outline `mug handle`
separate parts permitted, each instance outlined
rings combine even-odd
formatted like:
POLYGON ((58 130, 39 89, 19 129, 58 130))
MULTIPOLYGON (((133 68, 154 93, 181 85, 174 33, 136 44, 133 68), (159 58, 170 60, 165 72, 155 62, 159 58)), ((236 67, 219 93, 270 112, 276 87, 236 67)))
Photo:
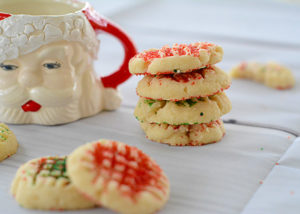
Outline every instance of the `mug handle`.
POLYGON ((125 55, 122 64, 118 70, 111 74, 107 76, 101 78, 104 88, 117 88, 117 86, 126 81, 131 75, 129 71, 128 65, 129 61, 133 56, 137 54, 137 50, 133 42, 127 34, 119 27, 115 24, 110 21, 106 18, 103 17, 98 13, 88 4, 87 7, 82 11, 85 15, 96 32, 97 31, 103 31, 119 39, 123 46, 125 55))

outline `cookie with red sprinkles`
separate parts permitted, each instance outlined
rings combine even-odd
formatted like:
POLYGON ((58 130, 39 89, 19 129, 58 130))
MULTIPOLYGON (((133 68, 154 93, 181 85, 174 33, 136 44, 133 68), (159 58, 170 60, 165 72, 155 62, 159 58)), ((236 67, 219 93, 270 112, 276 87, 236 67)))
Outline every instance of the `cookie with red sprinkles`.
POLYGON ((185 44, 175 44, 171 47, 167 46, 164 46, 160 49, 150 49, 139 53, 130 60, 129 65, 129 69, 131 73, 136 75, 145 74, 155 75, 159 74, 180 73, 184 73, 189 72, 215 64, 221 61, 223 56, 223 49, 219 46, 212 43, 204 42, 195 42, 197 43, 185 44))
POLYGON ((217 120, 207 123, 200 124, 194 125, 177 125, 161 124, 149 123, 145 122, 140 124, 142 128, 146 134, 147 138, 153 141, 166 144, 173 146, 199 146, 207 144, 214 143, 222 139, 225 133, 225 129, 221 120, 217 120))
POLYGON ((83 209, 95 207, 95 203, 89 200, 81 194, 73 184, 69 177, 66 165, 66 161, 67 157, 43 157, 29 161, 19 168, 13 181, 11 188, 11 192, 15 199, 21 206, 29 209, 52 210, 70 210, 83 209))
POLYGON ((216 94, 230 87, 231 82, 229 76, 223 71, 215 66, 212 66, 205 68, 193 71, 194 72, 185 73, 157 75, 155 76, 151 75, 147 75, 139 82, 136 90, 138 95, 145 98, 159 100, 167 100, 176 101, 190 99, 192 98, 205 97, 216 94))
POLYGON ((77 188, 98 204, 115 211, 119 213, 130 214, 149 214, 161 209, 169 197, 169 183, 168 179, 158 164, 147 155, 138 149, 120 142, 108 140, 99 140, 82 146, 78 148, 69 156, 67 164, 69 173, 72 180, 77 188))

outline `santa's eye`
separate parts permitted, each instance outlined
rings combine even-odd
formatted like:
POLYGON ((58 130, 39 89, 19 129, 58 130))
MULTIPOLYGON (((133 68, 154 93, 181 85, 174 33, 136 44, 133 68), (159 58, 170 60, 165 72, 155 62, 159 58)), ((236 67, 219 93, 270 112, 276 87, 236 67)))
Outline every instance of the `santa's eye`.
POLYGON ((3 64, 1 62, 0 67, 1 69, 5 71, 12 71, 17 69, 19 67, 15 65, 3 64))
POLYGON ((43 64, 44 67, 48 69, 57 69, 61 67, 61 64, 56 62, 57 63, 47 63, 43 64))

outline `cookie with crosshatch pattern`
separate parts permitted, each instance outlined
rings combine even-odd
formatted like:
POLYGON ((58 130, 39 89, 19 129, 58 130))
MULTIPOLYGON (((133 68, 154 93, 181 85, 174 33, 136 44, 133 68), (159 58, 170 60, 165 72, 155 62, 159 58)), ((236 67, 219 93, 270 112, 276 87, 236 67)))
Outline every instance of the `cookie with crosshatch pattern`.
POLYGON ((129 65, 129 69, 132 74, 141 75, 143 74, 148 75, 152 75, 174 73, 182 73, 191 72, 194 70, 206 67, 217 63, 221 61, 223 56, 223 49, 219 46, 211 43, 205 42, 195 42, 197 43, 185 44, 175 44, 171 47, 167 46, 164 46, 160 49, 150 49, 137 54, 130 60, 129 65))
POLYGON ((5 124, 1 123, 0 124, 0 161, 1 161, 14 154, 15 154, 18 148, 18 143, 15 135, 14 134, 5 124))
POLYGON ((169 183, 168 179, 158 164, 140 150, 136 148, 117 141, 105 140, 101 140, 86 144, 78 148, 70 154, 67 163, 68 171, 71 179, 75 186, 91 198, 97 203, 105 207, 123 214, 147 214, 153 213, 161 208, 165 204, 169 197, 169 183))
POLYGON ((19 204, 23 207, 31 209, 50 210, 70 210, 90 208, 94 207, 96 205, 86 198, 75 188, 68 175, 66 168, 66 157, 44 157, 32 160, 26 163, 19 168, 13 181, 11 188, 11 192, 19 204))

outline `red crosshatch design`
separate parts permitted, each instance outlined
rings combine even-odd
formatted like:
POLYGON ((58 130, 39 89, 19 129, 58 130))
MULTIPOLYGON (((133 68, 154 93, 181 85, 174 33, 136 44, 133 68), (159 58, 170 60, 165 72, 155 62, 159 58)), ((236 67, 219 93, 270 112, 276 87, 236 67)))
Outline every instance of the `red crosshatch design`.
POLYGON ((166 178, 163 173, 160 167, 144 153, 136 148, 126 145, 122 145, 122 149, 117 142, 111 140, 111 145, 105 145, 100 143, 100 142, 94 145, 94 151, 88 151, 94 158, 94 165, 97 175, 94 180, 95 184, 100 177, 105 180, 103 184, 107 186, 110 181, 116 181, 119 185, 120 191, 124 194, 130 196, 134 201, 138 193, 142 191, 147 191, 151 193, 156 197, 158 197, 158 195, 152 192, 154 188, 166 194, 164 187, 162 185, 162 181, 166 178))

